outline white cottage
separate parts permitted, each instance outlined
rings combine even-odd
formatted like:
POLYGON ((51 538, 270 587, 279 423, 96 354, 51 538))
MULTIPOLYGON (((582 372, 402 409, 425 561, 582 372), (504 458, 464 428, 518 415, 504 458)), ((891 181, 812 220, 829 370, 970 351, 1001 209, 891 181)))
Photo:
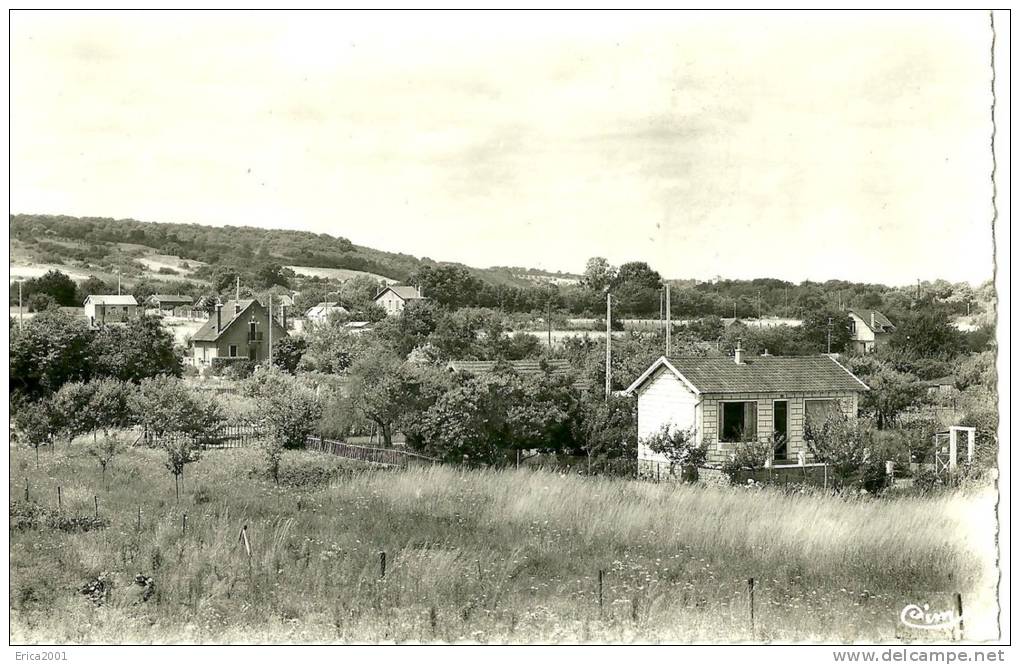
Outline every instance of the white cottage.
POLYGON ((401 314, 407 303, 418 300, 424 299, 420 289, 413 286, 403 286, 391 285, 382 290, 374 299, 374 302, 380 305, 385 310, 387 315, 394 316, 401 314))
POLYGON ((131 295, 88 295, 83 304, 85 315, 91 326, 98 326, 111 323, 123 323, 139 317, 141 313, 136 299, 131 295))
MULTIPOLYGON (((844 413, 857 414, 859 394, 870 389, 831 356, 790 357, 768 356, 747 358, 739 349, 733 358, 721 357, 659 358, 625 391, 638 398, 638 434, 641 441, 667 424, 674 428, 694 428, 698 443, 708 447, 708 464, 718 465, 727 461, 740 443, 755 441, 772 442, 776 461, 795 460, 800 452, 811 458, 804 439, 804 424, 807 419, 822 419, 832 410, 838 408, 844 413)), ((668 460, 639 442, 639 471, 645 472, 668 460)))

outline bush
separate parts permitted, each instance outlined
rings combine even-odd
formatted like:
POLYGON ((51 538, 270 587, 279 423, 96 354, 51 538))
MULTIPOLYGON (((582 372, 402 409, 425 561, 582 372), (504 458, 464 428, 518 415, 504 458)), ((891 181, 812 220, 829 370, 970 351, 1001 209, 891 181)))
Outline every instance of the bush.
POLYGON ((693 427, 684 429, 673 429, 667 424, 646 439, 645 443, 653 452, 664 455, 670 462, 670 475, 675 475, 678 468, 680 472, 682 480, 692 481, 697 480, 697 468, 705 463, 707 456, 707 447, 696 444, 696 435, 693 427))
POLYGON ((756 469, 764 467, 767 460, 771 460, 773 448, 771 443, 767 441, 756 441, 738 444, 731 459, 722 465, 722 471, 727 475, 731 482, 735 481, 737 474, 743 469, 756 469))
POLYGON ((10 502, 9 513, 9 528, 16 531, 37 530, 46 529, 71 533, 78 532, 85 532, 108 527, 110 523, 108 519, 87 514, 66 514, 53 510, 45 508, 34 502, 16 501, 10 502))
POLYGON ((271 471, 264 466, 252 468, 248 473, 249 477, 275 481, 284 486, 296 488, 312 488, 324 486, 345 477, 349 477, 352 473, 350 469, 343 466, 341 462, 319 456, 300 455, 281 460, 275 480, 271 471))
POLYGON ((210 372, 213 376, 221 376, 228 379, 241 380, 248 378, 254 373, 256 363, 247 358, 241 357, 234 358, 228 357, 219 357, 211 359, 210 372))

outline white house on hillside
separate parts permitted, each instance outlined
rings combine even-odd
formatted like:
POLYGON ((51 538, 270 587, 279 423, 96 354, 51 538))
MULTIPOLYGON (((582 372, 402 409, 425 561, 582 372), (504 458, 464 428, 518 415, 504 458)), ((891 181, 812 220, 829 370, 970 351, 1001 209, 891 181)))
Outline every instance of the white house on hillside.
MULTIPOLYGON (((719 465, 729 460, 740 442, 772 442, 775 461, 796 460, 800 452, 811 458, 804 439, 804 421, 824 418, 835 409, 850 414, 857 414, 859 394, 870 389, 829 355, 801 357, 766 356, 747 358, 738 350, 734 357, 658 358, 625 392, 638 397, 638 434, 641 441, 667 425, 672 429, 693 427, 697 442, 707 447, 709 465, 719 465)), ((653 452, 643 443, 638 444, 639 471, 646 472, 657 464, 667 462, 666 458, 653 452)))
POLYGON ((403 310, 407 303, 418 300, 424 299, 420 289, 413 286, 403 286, 389 285, 374 298, 374 302, 383 307, 387 315, 392 316, 399 315, 403 310))

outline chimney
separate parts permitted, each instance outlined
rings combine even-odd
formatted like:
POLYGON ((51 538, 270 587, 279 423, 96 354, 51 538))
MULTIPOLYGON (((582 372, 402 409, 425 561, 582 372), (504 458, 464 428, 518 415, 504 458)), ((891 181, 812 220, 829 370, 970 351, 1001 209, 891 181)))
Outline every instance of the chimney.
POLYGON ((734 357, 735 363, 739 365, 742 364, 743 358, 743 352, 740 341, 738 339, 738 343, 736 348, 734 357))
POLYGON ((762 357, 769 357, 769 354, 767 348, 765 348, 763 354, 762 352, 762 357))
POLYGON ((216 305, 216 332, 218 333, 222 330, 221 319, 221 315, 223 304, 218 302, 216 305))
POLYGON ((873 310, 871 313, 871 327, 873 331, 875 328, 875 313, 873 310))

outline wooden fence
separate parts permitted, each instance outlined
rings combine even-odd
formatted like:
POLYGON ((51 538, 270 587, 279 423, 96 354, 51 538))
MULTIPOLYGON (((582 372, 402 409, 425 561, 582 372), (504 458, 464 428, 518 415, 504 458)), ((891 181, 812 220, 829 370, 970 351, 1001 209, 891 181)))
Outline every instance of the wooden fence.
POLYGON ((349 459, 395 467, 428 466, 439 463, 436 459, 408 451, 390 448, 383 448, 351 445, 344 442, 308 436, 305 445, 307 450, 321 452, 349 459))
MULTIPOLYGON (((265 430, 262 424, 253 422, 242 422, 240 423, 229 423, 222 426, 212 435, 197 442, 204 449, 221 449, 249 447, 256 444, 265 434, 265 430)), ((137 441, 143 445, 154 446, 168 443, 185 442, 197 443, 195 435, 177 432, 167 433, 157 436, 149 432, 143 432, 137 441)))

